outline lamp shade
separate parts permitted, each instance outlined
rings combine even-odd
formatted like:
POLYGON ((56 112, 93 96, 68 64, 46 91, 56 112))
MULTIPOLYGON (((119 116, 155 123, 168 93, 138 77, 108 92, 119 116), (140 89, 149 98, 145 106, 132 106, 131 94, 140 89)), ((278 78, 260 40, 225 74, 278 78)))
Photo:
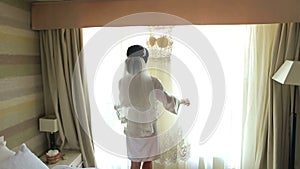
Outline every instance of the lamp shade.
POLYGON ((51 133, 59 131, 58 130, 58 122, 56 118, 51 116, 46 116, 39 119, 39 130, 42 132, 51 132, 51 133))
POLYGON ((294 61, 286 60, 284 63, 273 76, 272 79, 282 84, 291 85, 295 85, 299 86, 300 84, 300 62, 298 61, 294 61))

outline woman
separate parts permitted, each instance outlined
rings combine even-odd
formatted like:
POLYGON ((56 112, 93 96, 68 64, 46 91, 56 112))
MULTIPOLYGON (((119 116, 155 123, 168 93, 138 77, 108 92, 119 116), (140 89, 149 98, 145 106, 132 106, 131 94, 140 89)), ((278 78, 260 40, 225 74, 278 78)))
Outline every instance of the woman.
POLYGON ((126 126, 124 129, 126 136, 128 157, 131 161, 131 169, 139 169, 142 164, 142 169, 152 169, 152 161, 159 158, 160 152, 157 134, 157 121, 159 113, 156 107, 157 105, 157 101, 159 101, 163 104, 165 109, 175 114, 176 114, 180 104, 188 105, 190 104, 188 99, 182 99, 180 101, 173 96, 168 95, 164 90, 162 85, 158 79, 150 76, 146 69, 146 63, 148 59, 148 50, 139 45, 135 45, 128 48, 127 53, 128 57, 125 62, 125 66, 124 75, 119 82, 119 98, 120 104, 119 108, 126 120, 126 126))

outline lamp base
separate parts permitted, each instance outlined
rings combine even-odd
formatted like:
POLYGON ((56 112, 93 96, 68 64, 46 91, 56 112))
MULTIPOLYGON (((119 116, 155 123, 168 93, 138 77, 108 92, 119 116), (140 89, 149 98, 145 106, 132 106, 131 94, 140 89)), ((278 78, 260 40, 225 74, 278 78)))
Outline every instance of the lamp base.
POLYGON ((295 86, 294 91, 293 100, 293 104, 292 111, 290 117, 290 132, 289 155, 289 169, 294 169, 295 167, 295 149, 296 131, 296 122, 297 124, 296 117, 297 119, 296 108, 297 98, 298 90, 298 86, 295 86))
POLYGON ((290 120, 290 147, 289 154, 290 152, 289 157, 290 155, 289 160, 289 169, 294 169, 295 159, 295 148, 296 126, 296 120, 297 114, 295 113, 291 113, 290 120))
POLYGON ((55 143, 55 134, 54 133, 50 133, 49 138, 50 136, 50 150, 59 150, 60 152, 59 148, 55 143))

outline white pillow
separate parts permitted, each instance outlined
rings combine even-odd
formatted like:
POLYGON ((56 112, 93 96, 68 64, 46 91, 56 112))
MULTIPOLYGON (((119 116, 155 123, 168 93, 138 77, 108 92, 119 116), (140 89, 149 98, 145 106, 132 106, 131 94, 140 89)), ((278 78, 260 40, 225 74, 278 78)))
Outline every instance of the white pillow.
POLYGON ((10 157, 6 160, 1 163, 0 164, 0 169, 49 169, 42 161, 29 150, 25 144, 22 144, 19 151, 13 156, 10 157))
POLYGON ((0 163, 1 163, 6 160, 10 157, 15 155, 15 152, 12 151, 6 147, 6 141, 0 141, 0 163))
MULTIPOLYGON (((51 169, 81 169, 83 168, 71 167, 64 165, 57 165, 51 169)), ((95 168, 84 168, 87 169, 97 169, 95 168)))
POLYGON ((78 169, 78 168, 66 166, 67 165, 57 165, 51 169, 78 169))

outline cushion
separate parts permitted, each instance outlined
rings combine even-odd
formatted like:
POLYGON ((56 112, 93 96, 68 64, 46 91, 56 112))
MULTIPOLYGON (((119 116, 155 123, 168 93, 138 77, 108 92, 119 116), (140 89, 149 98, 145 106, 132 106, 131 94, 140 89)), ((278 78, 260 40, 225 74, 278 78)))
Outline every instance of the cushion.
POLYGON ((6 142, 4 141, 0 141, 0 163, 1 163, 6 160, 10 157, 15 155, 15 152, 12 151, 6 147, 6 142))
POLYGON ((14 155, 10 157, 6 160, 1 163, 0 164, 0 169, 49 169, 42 161, 29 150, 25 144, 22 144, 19 151, 14 155))

